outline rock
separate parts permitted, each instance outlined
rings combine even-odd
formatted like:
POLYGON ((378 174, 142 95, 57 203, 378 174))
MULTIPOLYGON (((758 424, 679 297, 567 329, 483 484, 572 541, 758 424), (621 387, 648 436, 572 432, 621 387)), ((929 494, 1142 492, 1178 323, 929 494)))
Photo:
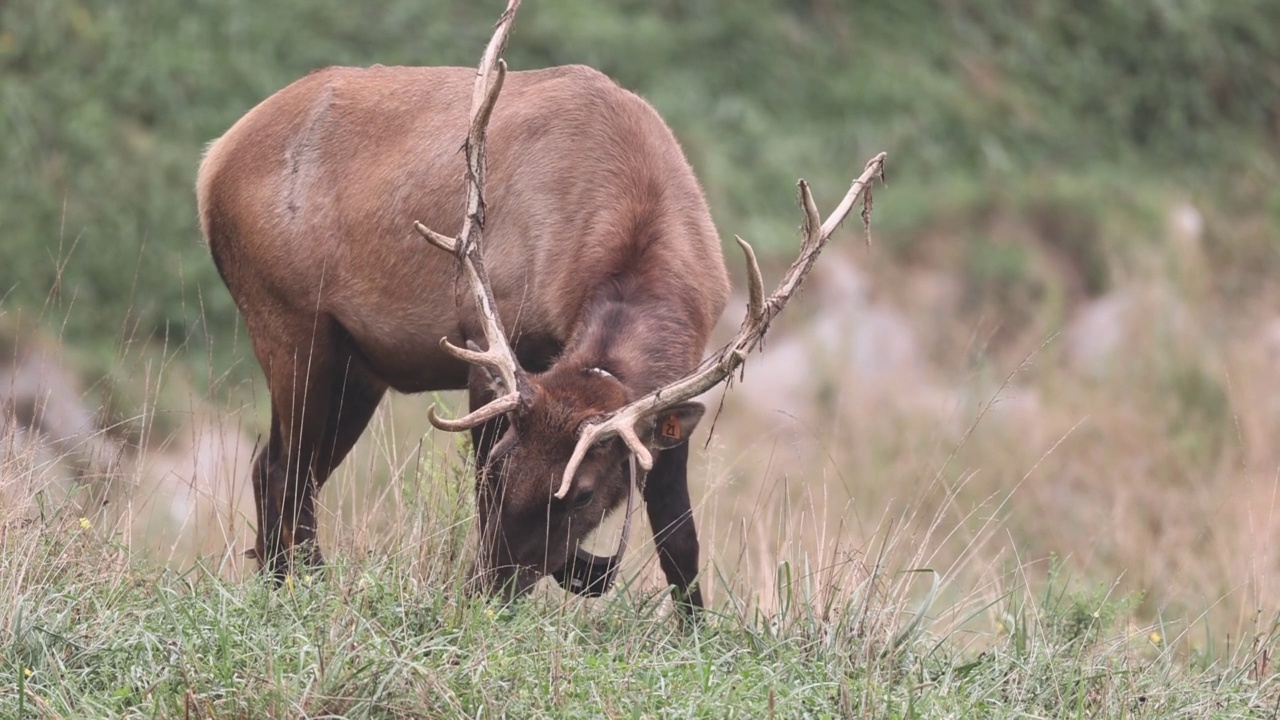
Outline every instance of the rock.
POLYGON ((4 352, 0 357, 0 481, 8 486, 10 499, 17 503, 39 491, 52 494, 51 501, 60 503, 75 486, 88 486, 91 492, 80 496, 80 501, 90 504, 101 501, 108 492, 108 485, 119 473, 120 463, 125 454, 125 445, 104 431, 90 402, 85 401, 82 383, 63 361, 60 345, 39 333, 20 333, 6 329, 0 345, 4 352))
MULTIPOLYGON (((945 394, 923 354, 915 331, 907 317, 889 304, 873 300, 867 275, 848 259, 832 252, 816 265, 801 296, 796 298, 771 329, 762 350, 748 358, 742 383, 735 383, 735 402, 742 402, 760 412, 777 412, 806 417, 832 404, 832 387, 862 397, 869 394, 883 398, 893 395, 896 403, 935 407, 945 394)), ((734 296, 717 333, 717 342, 726 341, 739 326, 745 309, 745 297, 734 296)))

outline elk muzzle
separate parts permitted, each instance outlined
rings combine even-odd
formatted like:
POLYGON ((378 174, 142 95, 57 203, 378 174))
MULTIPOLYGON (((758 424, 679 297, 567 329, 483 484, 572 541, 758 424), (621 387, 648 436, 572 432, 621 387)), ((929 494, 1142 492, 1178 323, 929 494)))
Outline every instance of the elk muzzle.
MULTIPOLYGON (((501 595, 509 601, 529 593, 543 574, 550 574, 563 589, 585 597, 599 597, 610 591, 614 585, 628 545, 637 486, 637 462, 633 455, 629 462, 629 478, 623 527, 617 551, 613 556, 598 556, 584 549, 579 541, 558 567, 551 562, 550 546, 542 554, 546 559, 542 565, 523 563, 513 557, 511 541, 499 539, 502 531, 487 536, 482 529, 482 553, 473 575, 473 588, 487 595, 501 595)), ((532 543, 523 543, 524 549, 532 549, 532 543)))

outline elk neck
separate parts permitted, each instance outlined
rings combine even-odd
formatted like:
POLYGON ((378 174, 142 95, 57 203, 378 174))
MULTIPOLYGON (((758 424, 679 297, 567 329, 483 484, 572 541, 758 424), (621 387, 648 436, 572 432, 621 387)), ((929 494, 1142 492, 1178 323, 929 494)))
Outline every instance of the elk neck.
POLYGON ((693 295, 660 280, 655 282, 636 274, 610 276, 595 292, 584 309, 578 324, 559 357, 542 378, 545 385, 582 385, 584 377, 607 383, 612 376, 626 388, 629 401, 681 377, 698 362, 704 340, 703 320, 693 295))

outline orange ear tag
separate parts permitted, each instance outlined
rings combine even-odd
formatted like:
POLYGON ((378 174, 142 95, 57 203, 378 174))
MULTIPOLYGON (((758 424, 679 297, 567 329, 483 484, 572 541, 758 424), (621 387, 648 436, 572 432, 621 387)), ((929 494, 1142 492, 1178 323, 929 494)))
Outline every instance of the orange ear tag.
POLYGON ((663 437, 673 440, 679 440, 681 436, 681 430, 677 416, 673 414, 665 419, 663 423, 662 432, 663 437))

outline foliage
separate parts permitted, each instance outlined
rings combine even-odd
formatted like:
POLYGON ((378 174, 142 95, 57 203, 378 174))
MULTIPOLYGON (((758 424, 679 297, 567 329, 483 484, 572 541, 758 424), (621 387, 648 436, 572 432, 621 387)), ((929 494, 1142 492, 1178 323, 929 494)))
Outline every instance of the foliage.
MULTIPOLYGON (((1248 168, 1272 179, 1280 110, 1280 6, 1262 0, 1147 2, 1094 0, 1084 5, 923 0, 845 4, 825 0, 639 1, 589 5, 578 0, 539 0, 523 8, 508 57, 515 68, 572 62, 593 64, 649 98, 677 130, 704 182, 724 236, 742 234, 766 249, 786 247, 794 234, 793 182, 804 175, 828 205, 871 152, 888 149, 895 188, 882 199, 887 229, 905 230, 937 220, 938 189, 1006 178, 978 196, 1001 206, 1001 190, 1035 179, 1120 164, 1128 187, 1187 176, 1192 191, 1202 164, 1248 168)), ((255 103, 294 78, 326 64, 472 64, 500 3, 382 0, 365 3, 225 0, 192 2, 80 0, 52 3, 18 0, 0 6, 0 262, 0 290, 7 311, 39 316, 81 347, 168 337, 205 348, 206 333, 225 335, 235 323, 235 311, 198 239, 191 186, 202 147, 255 103)), ((972 266, 983 274, 1007 261, 996 259, 972 266)), ((1096 202, 1089 211, 1116 212, 1096 202)))

